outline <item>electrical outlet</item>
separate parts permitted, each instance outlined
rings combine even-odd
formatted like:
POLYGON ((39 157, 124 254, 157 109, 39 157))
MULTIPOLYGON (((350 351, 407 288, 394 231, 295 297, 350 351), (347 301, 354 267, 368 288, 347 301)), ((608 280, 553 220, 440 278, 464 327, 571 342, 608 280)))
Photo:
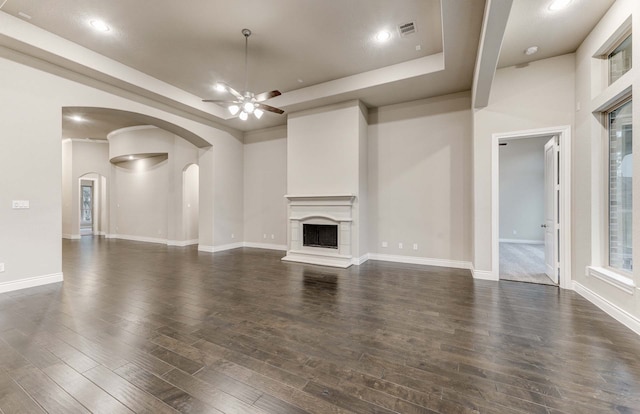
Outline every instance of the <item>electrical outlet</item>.
POLYGON ((271 239, 275 239, 275 235, 273 234, 271 234, 271 239))
POLYGON ((5 270, 5 265, 4 263, 0 263, 0 272, 4 272, 5 270))
POLYGON ((513 230, 513 235, 516 235, 517 233, 517 231, 515 230, 513 230))
POLYGON ((263 239, 266 239, 267 238, 267 234, 263 234, 263 239))
POLYGON ((401 241, 399 244, 398 242, 398 247, 399 249, 403 249, 403 244, 401 241))
POLYGON ((413 245, 413 250, 418 250, 418 245, 419 244, 415 243, 413 245))
POLYGON ((235 238, 235 234, 233 232, 231 235, 231 239, 234 239, 235 238))
POLYGON ((386 241, 382 241, 381 246, 384 248, 388 247, 388 243, 386 241))

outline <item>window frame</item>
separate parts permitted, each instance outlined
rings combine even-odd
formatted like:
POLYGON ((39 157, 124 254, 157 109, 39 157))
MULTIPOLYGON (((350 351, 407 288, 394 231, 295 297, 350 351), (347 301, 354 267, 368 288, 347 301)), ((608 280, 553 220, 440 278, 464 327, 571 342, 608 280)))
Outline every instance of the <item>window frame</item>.
POLYGON ((631 66, 626 72, 613 82, 610 82, 611 77, 610 64, 610 55, 620 46, 628 39, 630 39, 632 48, 633 50, 633 43, 632 28, 628 27, 625 31, 621 33, 615 42, 611 44, 607 51, 602 56, 605 63, 606 68, 604 71, 605 78, 604 82, 605 88, 615 84, 617 81, 633 69, 633 54, 631 60, 631 66))
MULTIPOLYGON (((622 268, 618 268, 610 266, 610 193, 611 195, 610 181, 610 114, 624 105, 633 101, 633 96, 628 94, 608 107, 606 110, 602 111, 602 120, 605 127, 602 149, 604 173, 603 176, 603 184, 602 188, 603 192, 604 215, 601 218, 603 231, 602 256, 603 260, 602 267, 612 272, 631 278, 633 277, 633 272, 622 268)), ((634 129, 633 118, 632 116, 632 139, 634 129)), ((632 223, 633 221, 633 209, 632 211, 632 223)))

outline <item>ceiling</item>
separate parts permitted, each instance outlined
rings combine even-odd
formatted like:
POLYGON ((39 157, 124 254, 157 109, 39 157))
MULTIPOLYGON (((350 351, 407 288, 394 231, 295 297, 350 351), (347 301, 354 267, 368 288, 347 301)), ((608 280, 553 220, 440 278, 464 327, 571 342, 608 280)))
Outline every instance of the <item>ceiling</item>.
MULTIPOLYGON (((126 0, 7 0, 1 11, 17 18, 18 34, 33 26, 29 39, 51 33, 122 64, 117 71, 100 70, 99 55, 88 54, 84 62, 77 49, 65 56, 67 47, 49 50, 40 45, 57 44, 50 39, 39 44, 28 45, 26 39, 0 29, 0 45, 133 92, 229 128, 245 131, 286 124, 286 115, 265 114, 261 120, 240 121, 215 104, 202 104, 202 98, 223 99, 227 97, 211 88, 216 81, 223 81, 241 91, 244 86, 244 39, 240 29, 250 28, 253 33, 249 41, 249 89, 255 93, 278 88, 283 94, 266 102, 292 112, 357 98, 370 108, 442 95, 471 89, 485 5, 485 0, 242 0, 190 0, 186 2, 154 0, 153 4, 126 0), (94 18, 104 19, 112 28, 107 34, 93 31, 87 22, 94 18), (399 36, 397 25, 415 21, 417 32, 406 37, 399 36), (391 41, 377 43, 373 37, 380 28, 392 32, 391 41), (144 85, 131 79, 144 79, 144 85)), ((547 0, 513 0, 498 66, 502 67, 573 52, 614 0, 576 0, 562 12, 550 14, 547 0), (540 52, 532 56, 523 55, 523 50, 530 45, 539 45, 540 52)), ((72 122, 69 116, 63 116, 63 138, 105 138, 108 131, 138 124, 144 120, 115 111, 110 114, 85 110, 83 123, 72 122)), ((107 60, 106 69, 115 66, 107 60)))
POLYGON ((498 67, 505 67, 519 65, 538 60, 575 52, 591 30, 616 0, 574 0, 564 9, 557 11, 550 11, 548 7, 552 0, 514 0, 505 33, 499 60, 498 67), (530 56, 525 55, 523 51, 532 46, 538 46, 538 52, 530 56))

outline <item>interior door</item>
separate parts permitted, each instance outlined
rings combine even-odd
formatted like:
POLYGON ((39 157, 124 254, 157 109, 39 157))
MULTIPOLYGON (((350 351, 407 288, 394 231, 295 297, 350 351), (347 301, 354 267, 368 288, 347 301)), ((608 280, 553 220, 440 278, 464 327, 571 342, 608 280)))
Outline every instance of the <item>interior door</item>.
POLYGON ((545 211, 543 229, 544 227, 545 272, 557 285, 559 281, 559 256, 558 252, 559 240, 559 193, 560 189, 559 182, 559 157, 558 138, 555 136, 544 145, 544 155, 545 164, 544 173, 545 211))

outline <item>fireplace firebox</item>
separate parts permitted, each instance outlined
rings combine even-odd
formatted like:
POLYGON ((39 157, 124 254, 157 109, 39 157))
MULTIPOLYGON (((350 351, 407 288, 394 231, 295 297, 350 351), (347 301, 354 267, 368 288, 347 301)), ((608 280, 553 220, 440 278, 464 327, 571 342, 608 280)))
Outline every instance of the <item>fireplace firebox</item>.
POLYGON ((303 246, 338 249, 338 225, 333 225, 303 224, 303 246))

